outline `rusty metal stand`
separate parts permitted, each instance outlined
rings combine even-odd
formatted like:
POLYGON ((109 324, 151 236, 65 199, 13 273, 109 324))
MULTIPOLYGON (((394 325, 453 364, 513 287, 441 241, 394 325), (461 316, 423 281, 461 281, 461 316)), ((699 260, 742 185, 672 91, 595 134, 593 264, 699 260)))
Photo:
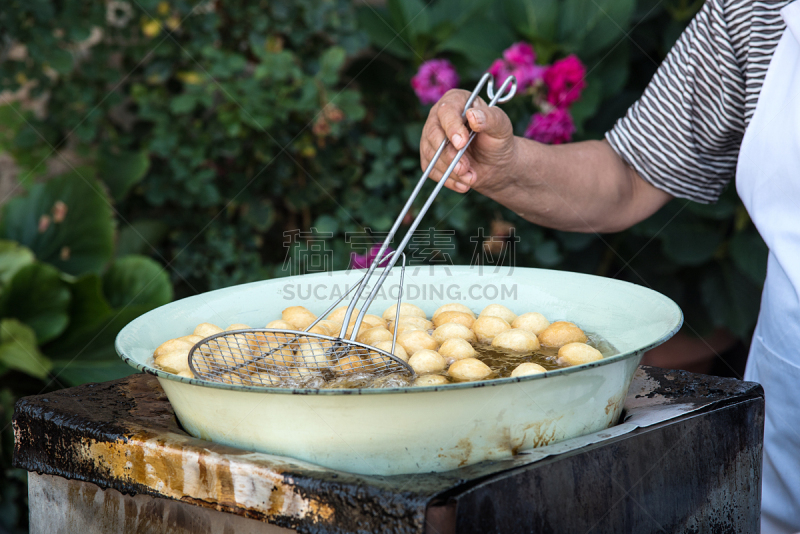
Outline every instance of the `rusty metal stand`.
POLYGON ((524 455, 502 462, 488 462, 445 473, 387 477, 365 476, 337 472, 290 459, 249 452, 196 439, 182 431, 155 377, 140 375, 102 384, 93 384, 23 399, 17 405, 14 417, 16 438, 14 464, 28 470, 32 533, 202 533, 361 532, 431 533, 582 532, 711 532, 750 533, 758 531, 764 406, 763 392, 758 384, 644 367, 640 378, 653 386, 647 392, 659 405, 697 402, 703 409, 563 454, 526 464, 524 455))

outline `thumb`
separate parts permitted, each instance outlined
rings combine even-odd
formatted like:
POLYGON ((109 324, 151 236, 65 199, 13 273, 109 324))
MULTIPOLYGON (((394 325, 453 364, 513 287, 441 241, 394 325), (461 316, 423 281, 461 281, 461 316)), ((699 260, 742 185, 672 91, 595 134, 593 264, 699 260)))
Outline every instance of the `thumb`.
POLYGON ((504 138, 513 136, 513 130, 511 122, 506 113, 501 109, 497 107, 482 107, 480 108, 471 108, 466 114, 469 125, 472 130, 476 132, 482 132, 494 138, 504 138))

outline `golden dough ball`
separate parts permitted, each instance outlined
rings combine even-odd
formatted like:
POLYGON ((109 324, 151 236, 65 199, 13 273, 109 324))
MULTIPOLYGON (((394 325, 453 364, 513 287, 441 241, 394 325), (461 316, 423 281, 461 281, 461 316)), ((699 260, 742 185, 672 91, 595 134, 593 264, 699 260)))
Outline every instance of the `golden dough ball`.
POLYGON ((311 312, 303 306, 292 306, 283 310, 282 315, 282 320, 292 325, 295 330, 303 330, 306 328, 316 320, 316 315, 311 312))
POLYGON ((525 362, 517 366, 511 373, 511 377, 518 377, 531 375, 536 374, 545 373, 547 370, 542 366, 538 364, 529 362, 525 362))
POLYGON ((502 332, 495 337, 492 342, 493 347, 519 353, 527 353, 535 351, 540 348, 540 344, 535 334, 526 330, 511 328, 513 329, 502 332))
POLYGON ((245 324, 239 323, 235 323, 228 326, 225 330, 225 331, 246 330, 251 328, 250 326, 245 324))
POLYGON ((476 351, 470 343, 461 338, 449 338, 443 342, 438 351, 448 362, 452 362, 458 360, 475 357, 476 351))
POLYGON ((416 378, 413 385, 416 386, 434 386, 448 384, 449 382, 447 378, 441 375, 435 374, 426 374, 428 375, 423 375, 416 378))
POLYGON ((586 343, 588 339, 584 332, 573 323, 564 321, 558 321, 553 323, 538 336, 540 342, 543 346, 553 348, 559 348, 569 343, 586 343))
POLYGON ((435 311, 432 317, 435 319, 439 314, 452 311, 457 312, 464 313, 470 315, 474 320, 475 316, 473 311, 469 308, 463 304, 457 303, 450 303, 441 306, 435 311))
POLYGON ((154 358, 154 362, 157 367, 167 372, 175 374, 179 374, 184 371, 191 372, 189 367, 188 358, 188 350, 178 350, 159 354, 154 358))
POLYGON ((331 337, 338 337, 340 331, 342 326, 342 323, 325 319, 319 321, 315 327, 319 327, 327 332, 326 336, 327 335, 331 337))
POLYGON ((505 320, 509 324, 513 322, 518 316, 508 308, 500 304, 490 304, 485 307, 481 312, 479 316, 480 317, 490 316, 499 317, 505 320))
MULTIPOLYGON (((398 337, 402 334, 406 332, 413 331, 420 331, 427 332, 427 330, 419 327, 415 325, 407 323, 400 323, 397 327, 397 335, 398 337)), ((389 328, 388 328, 390 332, 394 333, 394 326, 393 322, 389 322, 389 328)))
POLYGON ((250 385, 261 386, 267 386, 267 387, 276 385, 281 382, 281 378, 271 373, 264 371, 256 373, 252 373, 249 378, 250 385))
POLYGON ((373 346, 378 342, 383 341, 391 341, 393 338, 391 332, 382 326, 378 326, 362 331, 359 335, 357 339, 358 342, 373 346))
POLYGON ((308 364, 320 364, 327 363, 328 359, 326 353, 326 347, 314 338, 303 337, 299 340, 296 345, 295 355, 296 359, 300 359, 304 361, 308 364))
MULTIPOLYGON (((290 334, 266 333, 262 333, 261 336, 263 338, 264 342, 260 348, 263 351, 272 349, 292 340, 296 336, 290 334)), ((268 323, 264 328, 279 330, 296 330, 293 326, 282 320, 276 320, 268 323)))
POLYGON ((374 347, 390 354, 393 354, 405 362, 408 362, 409 358, 408 354, 405 350, 399 343, 395 344, 394 352, 392 352, 392 343, 391 339, 386 341, 379 341, 373 344, 374 347))
MULTIPOLYGON (((401 314, 398 325, 398 332, 403 327, 411 327, 425 331, 432 330, 434 327, 433 323, 427 319, 414 316, 402 316, 401 314)), ((394 320, 389 320, 387 328, 388 330, 393 331, 394 327, 394 320)))
POLYGON ((436 351, 427 349, 422 349, 412 354, 408 361, 408 363, 417 374, 439 373, 445 369, 446 365, 445 359, 436 351))
POLYGON ((338 374, 350 374, 364 369, 366 362, 356 355, 348 355, 338 360, 331 368, 338 374))
MULTIPOLYGON (((355 318, 349 324, 345 334, 346 339, 350 339, 352 333, 355 327, 355 318)), ((363 323, 359 327, 358 332, 356 338, 362 333, 371 328, 363 323)))
POLYGON ((454 323, 462 324, 468 328, 471 328, 475 320, 474 316, 460 311, 445 311, 433 317, 433 323, 436 328, 443 324, 454 323))
POLYGON ((574 342, 563 345, 559 350, 557 362, 561 365, 570 366, 578 365, 603 359, 602 353, 598 350, 582 342, 574 342))
POLYGON ((246 383, 241 375, 240 375, 234 371, 228 372, 221 375, 218 381, 228 384, 241 385, 246 385, 246 383))
POLYGON ((318 323, 311 328, 303 329, 307 332, 321 335, 330 336, 330 333, 327 327, 318 323))
POLYGON ((532 312, 528 312, 517 317, 511 324, 511 327, 529 331, 538 336, 546 329, 550 326, 550 322, 540 313, 532 312))
POLYGON ((193 373, 189 370, 190 371, 182 371, 176 374, 179 376, 186 378, 195 378, 193 373))
POLYGON ((451 338, 460 338, 470 342, 476 342, 476 336, 474 332, 462 324, 456 323, 445 323, 434 330, 432 337, 440 344, 451 338))
POLYGON ((418 351, 423 350, 436 350, 440 344, 430 335, 426 332, 419 330, 411 330, 398 335, 397 343, 403 347, 409 355, 412 355, 418 351))
POLYGON ((381 326, 386 327, 388 326, 388 322, 382 318, 376 315, 372 314, 365 314, 363 319, 363 323, 372 327, 381 326))
POLYGON ((509 323, 500 317, 492 316, 480 316, 473 324, 472 329, 480 343, 489 344, 493 341, 494 337, 500 333, 511 329, 509 323))
POLYGON ((154 357, 157 357, 162 354, 175 351, 181 351, 185 350, 187 356, 194 343, 187 340, 178 338, 166 341, 157 347, 154 352, 154 357))
MULTIPOLYGON (((346 315, 347 306, 342 306, 334 310, 328 315, 327 319, 333 321, 343 324, 345 313, 346 315)), ((360 313, 360 309, 354 308, 350 318, 351 321, 360 313)))
POLYGON ((200 336, 204 338, 223 332, 222 328, 210 323, 200 323, 194 330, 193 334, 200 336))
POLYGON ((480 380, 485 378, 492 374, 490 367, 476 358, 468 358, 456 361, 448 368, 448 374, 455 379, 461 381, 471 381, 480 380))
MULTIPOLYGON (((427 317, 424 311, 416 305, 403 302, 400 306, 400 316, 414 316, 426 319, 427 317)), ((386 309, 382 314, 382 318, 388 321, 394 320, 396 316, 396 311, 397 305, 395 304, 386 309)))
POLYGON ((265 327, 269 329, 284 330, 296 330, 296 328, 291 324, 283 320, 275 320, 268 323, 265 327))
POLYGON ((177 339, 190 343, 192 346, 198 343, 204 339, 204 337, 202 336, 191 334, 193 335, 182 336, 178 338, 177 339))

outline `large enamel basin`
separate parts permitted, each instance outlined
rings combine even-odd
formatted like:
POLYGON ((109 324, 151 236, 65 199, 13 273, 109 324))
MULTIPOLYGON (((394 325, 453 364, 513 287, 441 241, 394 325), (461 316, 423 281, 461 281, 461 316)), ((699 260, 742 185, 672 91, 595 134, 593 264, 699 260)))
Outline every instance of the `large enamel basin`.
MULTIPOLYGON (((239 322, 259 327, 280 316, 283 308, 300 304, 319 314, 361 276, 364 271, 326 273, 270 280, 218 290, 170 303, 135 319, 121 331, 116 340, 117 353, 130 365, 157 376, 183 427, 194 436, 237 447, 296 458, 347 472, 385 475, 449 470, 481 461, 508 457, 519 451, 601 430, 617 423, 631 379, 643 353, 669 339, 682 325, 682 310, 668 298, 644 287, 611 279, 566 272, 521 268, 490 269, 464 266, 436 267, 435 273, 428 267, 406 269, 404 299, 421 307, 429 316, 442 304, 459 300, 478 312, 487 304, 500 301, 518 314, 538 310, 551 320, 571 320, 586 330, 602 335, 620 354, 593 363, 532 376, 434 387, 363 390, 295 390, 234 386, 178 377, 152 367, 152 351, 166 340, 191 333, 199 322, 212 322, 222 327, 239 322)), ((398 274, 393 273, 369 311, 379 315, 396 299, 398 274)))

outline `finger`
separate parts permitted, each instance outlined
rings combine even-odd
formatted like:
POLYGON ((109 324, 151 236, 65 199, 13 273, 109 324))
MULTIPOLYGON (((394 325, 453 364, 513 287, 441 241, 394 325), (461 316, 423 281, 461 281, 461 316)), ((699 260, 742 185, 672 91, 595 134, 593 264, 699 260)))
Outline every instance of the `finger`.
POLYGON ((513 135, 513 130, 510 119, 502 109, 495 107, 487 107, 470 108, 466 114, 469 126, 474 132, 482 132, 492 137, 499 138, 509 137, 513 135))
MULTIPOLYGON (((446 145, 442 154, 434 167, 440 174, 444 174, 456 156, 458 151, 450 144, 446 145)), ((455 179, 460 180, 462 176, 466 174, 470 169, 470 162, 465 154, 457 163, 451 175, 455 179)))
POLYGON ((437 115, 439 123, 450 141, 457 149, 462 148, 467 141, 469 133, 461 117, 462 112, 468 96, 467 91, 451 90, 443 97, 435 107, 437 111, 437 115))
MULTIPOLYGON (((445 183, 444 187, 445 187, 459 193, 463 193, 467 192, 471 187, 462 181, 454 179, 452 174, 445 183)), ((441 181, 443 175, 439 170, 435 170, 429 175, 433 180, 437 182, 441 181)))

